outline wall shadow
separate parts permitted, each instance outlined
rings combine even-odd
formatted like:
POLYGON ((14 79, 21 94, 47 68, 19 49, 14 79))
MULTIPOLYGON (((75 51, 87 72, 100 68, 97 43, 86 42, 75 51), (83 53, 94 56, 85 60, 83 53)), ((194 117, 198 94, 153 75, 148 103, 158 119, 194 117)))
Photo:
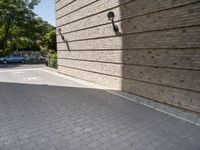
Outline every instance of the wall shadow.
MULTIPOLYGON (((121 90, 162 103, 167 104, 186 109, 200 112, 199 97, 200 99, 199 90, 199 86, 197 82, 199 79, 199 73, 195 72, 200 70, 195 61, 200 55, 198 49, 193 47, 196 42, 196 47, 199 47, 199 37, 192 33, 194 29, 188 25, 195 25, 196 22, 191 18, 197 15, 193 12, 200 10, 195 10, 195 7, 190 6, 191 8, 187 15, 183 16, 181 11, 185 7, 173 8, 176 6, 181 6, 183 2, 169 1, 155 1, 155 3, 136 0, 133 0, 124 5, 123 0, 119 0, 120 5, 121 21, 122 45, 122 75, 121 90), (181 18, 180 20, 176 22, 177 18, 181 18), (192 78, 190 81, 189 73, 192 78), (186 37, 192 37, 189 39, 186 37)), ((191 5, 189 1, 187 3, 191 5)))
POLYGON ((52 108, 55 113, 64 110, 68 111, 70 110, 72 114, 74 111, 84 118, 84 114, 81 114, 82 111, 87 112, 95 115, 96 116, 100 116, 105 111, 111 110, 111 114, 117 114, 121 115, 126 114, 131 116, 136 113, 130 114, 130 112, 137 111, 144 112, 140 114, 144 114, 146 111, 158 113, 150 108, 140 105, 128 100, 124 100, 124 99, 118 96, 105 91, 105 90, 89 88, 85 87, 73 87, 49 85, 44 84, 42 85, 33 84, 19 83, 0 82, 0 108, 6 107, 10 109, 8 111, 12 115, 16 115, 11 111, 16 111, 16 109, 24 109, 24 113, 34 113, 32 112, 39 113, 35 110, 42 111, 51 111, 52 108))
MULTIPOLYGON (((200 135, 193 133, 198 133, 199 127, 192 124, 187 124, 180 120, 147 107, 123 99, 118 96, 109 93, 102 90, 86 88, 45 85, 0 82, 0 117, 1 137, 8 146, 12 142, 16 145, 17 142, 20 146, 20 140, 10 140, 10 138, 17 139, 27 140, 26 146, 30 144, 31 147, 36 142, 40 143, 36 148, 40 149, 39 146, 43 146, 47 143, 49 149, 49 141, 55 140, 60 143, 63 149, 63 142, 73 149, 77 142, 72 142, 69 140, 78 138, 84 141, 91 138, 100 143, 98 139, 107 138, 109 143, 113 141, 117 138, 116 149, 122 144, 118 141, 123 141, 125 136, 127 138, 131 148, 135 147, 135 141, 139 141, 141 136, 137 139, 135 135, 145 135, 148 133, 152 133, 148 136, 147 136, 142 140, 150 142, 156 138, 156 142, 161 143, 163 142, 163 138, 170 142, 174 142, 174 140, 182 138, 181 133, 182 135, 183 130, 189 139, 184 138, 180 140, 187 140, 194 148, 194 143, 197 143, 200 135), (41 135, 46 139, 42 142, 44 145, 41 145, 41 135), (167 134, 166 133, 175 138, 162 137, 167 134), (159 125, 159 129, 154 127, 159 125), (70 136, 70 138, 66 139, 66 136, 70 136), (100 136, 100 138, 95 138, 96 136, 100 136), (190 141, 191 136, 194 138, 190 141), (191 130, 187 130, 188 126, 191 130), (127 134, 131 132, 133 134, 127 134), (9 140, 7 137, 9 135, 9 140)), ((103 142, 101 146, 105 145, 108 143, 103 142)), ((141 149, 145 144, 142 141, 141 149)), ((5 149, 1 143, 0 148, 5 149)))
MULTIPOLYGON (((142 22, 139 20, 141 14, 144 14, 145 10, 145 3, 143 6, 143 0, 140 4, 139 0, 134 0, 130 1, 125 4, 124 4, 123 0, 119 0, 119 4, 123 4, 120 6, 121 24, 121 28, 120 35, 122 43, 121 53, 122 67, 122 73, 121 90, 123 91, 155 101, 159 102, 160 100, 155 97, 157 91, 153 89, 149 89, 148 84, 148 79, 151 80, 151 75, 147 80, 146 76, 152 72, 151 68, 145 70, 141 69, 149 65, 149 61, 155 61, 153 60, 155 56, 152 55, 152 48, 148 48, 148 46, 152 44, 146 43, 147 39, 145 39, 145 31, 144 33, 142 32, 146 30, 150 30, 149 28, 145 29, 143 24, 141 28, 139 25, 142 22), (150 58, 151 60, 147 59, 150 58), (143 80, 146 79, 146 81, 143 80)), ((159 75, 165 78, 165 76, 161 74, 159 75)), ((148 40, 152 42, 151 38, 148 40)), ((143 15, 141 18, 144 19, 143 15)), ((145 24, 145 19, 144 22, 145 24)))

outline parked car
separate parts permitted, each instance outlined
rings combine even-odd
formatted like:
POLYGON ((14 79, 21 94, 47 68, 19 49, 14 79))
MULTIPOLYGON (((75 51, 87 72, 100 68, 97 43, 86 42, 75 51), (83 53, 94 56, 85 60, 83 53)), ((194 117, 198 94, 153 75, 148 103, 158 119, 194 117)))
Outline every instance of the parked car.
POLYGON ((10 55, 5 57, 0 58, 0 61, 5 64, 8 63, 16 62, 17 63, 24 63, 25 61, 25 57, 21 56, 22 55, 12 54, 14 55, 10 55))

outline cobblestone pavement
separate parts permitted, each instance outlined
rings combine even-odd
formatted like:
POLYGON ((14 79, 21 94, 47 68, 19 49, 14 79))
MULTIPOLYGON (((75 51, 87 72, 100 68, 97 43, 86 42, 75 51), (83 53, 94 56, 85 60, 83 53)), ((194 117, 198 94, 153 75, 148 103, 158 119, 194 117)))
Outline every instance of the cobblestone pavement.
POLYGON ((41 69, 36 70, 31 70, 15 71, 9 70, 0 72, 0 150, 200 150, 200 127, 178 119, 138 104, 134 102, 126 100, 101 90, 91 88, 44 71, 41 69))

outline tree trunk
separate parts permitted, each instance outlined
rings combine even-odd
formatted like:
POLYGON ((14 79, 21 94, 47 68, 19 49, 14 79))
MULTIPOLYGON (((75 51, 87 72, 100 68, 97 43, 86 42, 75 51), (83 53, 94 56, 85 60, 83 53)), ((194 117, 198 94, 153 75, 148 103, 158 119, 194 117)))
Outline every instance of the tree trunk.
POLYGON ((4 47, 3 45, 3 49, 4 51, 7 47, 7 42, 10 36, 10 30, 9 32, 10 28, 11 20, 9 16, 9 20, 8 18, 6 25, 5 23, 5 31, 3 41, 4 47))

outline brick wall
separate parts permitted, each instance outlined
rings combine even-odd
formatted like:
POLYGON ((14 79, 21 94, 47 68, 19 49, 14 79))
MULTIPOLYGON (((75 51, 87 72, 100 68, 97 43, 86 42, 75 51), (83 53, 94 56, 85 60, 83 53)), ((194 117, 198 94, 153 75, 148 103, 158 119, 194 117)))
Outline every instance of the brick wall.
POLYGON ((200 112, 200 0, 105 0, 56 0, 56 6, 57 28, 61 28, 63 34, 68 42, 68 47, 59 35, 57 35, 58 57, 58 70, 62 73, 79 78, 107 86, 117 90, 122 90, 144 97, 154 100, 190 110, 200 112), (106 16, 109 11, 115 12, 115 22, 119 29, 119 33, 116 35, 112 28, 112 25, 106 16))

